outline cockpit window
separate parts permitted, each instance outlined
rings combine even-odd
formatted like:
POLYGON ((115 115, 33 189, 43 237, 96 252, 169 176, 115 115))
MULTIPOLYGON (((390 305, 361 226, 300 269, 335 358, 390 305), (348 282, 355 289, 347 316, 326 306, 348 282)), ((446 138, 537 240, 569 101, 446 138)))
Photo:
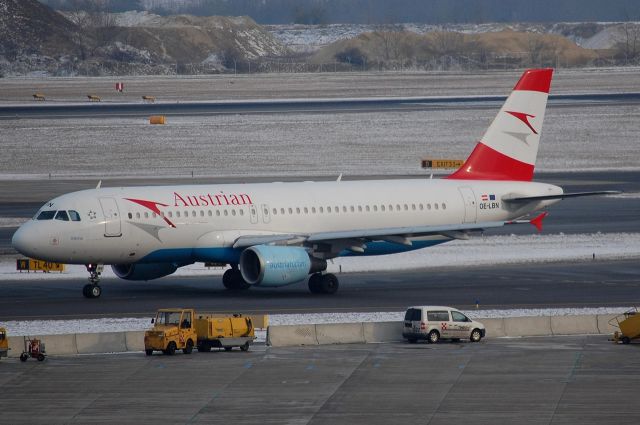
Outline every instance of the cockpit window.
POLYGON ((39 220, 52 220, 54 217, 56 213, 56 211, 54 210, 45 210, 47 211, 42 211, 37 217, 36 219, 39 220))
POLYGON ((73 210, 69 210, 68 212, 71 219, 71 221, 81 221, 80 215, 77 211, 73 210))
POLYGON ((69 221, 69 217, 66 211, 62 210, 61 210, 59 211, 58 211, 55 217, 56 220, 67 221, 69 221))

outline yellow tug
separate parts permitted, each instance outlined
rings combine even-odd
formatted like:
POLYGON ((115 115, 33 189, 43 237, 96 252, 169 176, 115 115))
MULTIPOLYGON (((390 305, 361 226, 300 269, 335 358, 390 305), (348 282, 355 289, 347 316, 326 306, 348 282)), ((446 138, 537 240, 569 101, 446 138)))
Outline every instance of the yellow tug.
POLYGON ((203 352, 207 352, 214 348, 223 348, 228 351, 238 346, 242 351, 247 351, 250 345, 255 339, 254 325, 251 317, 238 314, 229 316, 199 315, 196 319, 196 312, 192 309, 179 309, 160 309, 152 321, 154 325, 152 329, 145 332, 144 342, 146 355, 152 355, 154 351, 161 351, 167 355, 173 355, 177 350, 181 350, 185 354, 191 354, 194 347, 203 352))

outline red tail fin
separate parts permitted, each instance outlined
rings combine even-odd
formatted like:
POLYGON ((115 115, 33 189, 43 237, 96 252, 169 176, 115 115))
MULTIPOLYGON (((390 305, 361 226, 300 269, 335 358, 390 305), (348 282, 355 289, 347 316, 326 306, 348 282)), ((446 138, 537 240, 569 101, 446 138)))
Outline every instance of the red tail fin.
POLYGON ((493 180, 509 180, 528 181, 532 179, 538 148, 539 141, 553 69, 533 69, 525 71, 484 136, 464 163, 462 167, 447 178, 454 179, 493 180))

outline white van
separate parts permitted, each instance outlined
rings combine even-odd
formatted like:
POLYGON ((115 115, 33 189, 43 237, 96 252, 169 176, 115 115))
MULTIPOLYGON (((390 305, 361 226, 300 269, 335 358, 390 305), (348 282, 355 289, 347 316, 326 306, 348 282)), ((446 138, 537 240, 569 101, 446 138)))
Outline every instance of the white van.
POLYGON ((438 342, 441 338, 455 340, 468 339, 473 342, 479 342, 485 335, 485 328, 483 324, 472 320, 459 311, 453 308, 444 306, 414 306, 408 308, 405 314, 403 336, 410 343, 414 343, 421 339, 433 343, 438 342))

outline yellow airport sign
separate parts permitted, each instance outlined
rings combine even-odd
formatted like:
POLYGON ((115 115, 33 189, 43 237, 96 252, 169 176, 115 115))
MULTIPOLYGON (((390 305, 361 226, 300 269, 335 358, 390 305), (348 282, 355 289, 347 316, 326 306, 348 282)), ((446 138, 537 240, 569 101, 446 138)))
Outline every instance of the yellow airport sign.
POLYGON ((449 159, 438 159, 424 158, 421 163, 422 168, 427 168, 450 169, 455 169, 459 168, 463 165, 464 161, 463 160, 449 159))
POLYGON ((61 263, 49 262, 40 260, 28 259, 17 259, 17 270, 21 272, 24 271, 30 272, 31 271, 42 271, 46 273, 54 271, 57 272, 63 272, 65 269, 65 265, 61 263))

